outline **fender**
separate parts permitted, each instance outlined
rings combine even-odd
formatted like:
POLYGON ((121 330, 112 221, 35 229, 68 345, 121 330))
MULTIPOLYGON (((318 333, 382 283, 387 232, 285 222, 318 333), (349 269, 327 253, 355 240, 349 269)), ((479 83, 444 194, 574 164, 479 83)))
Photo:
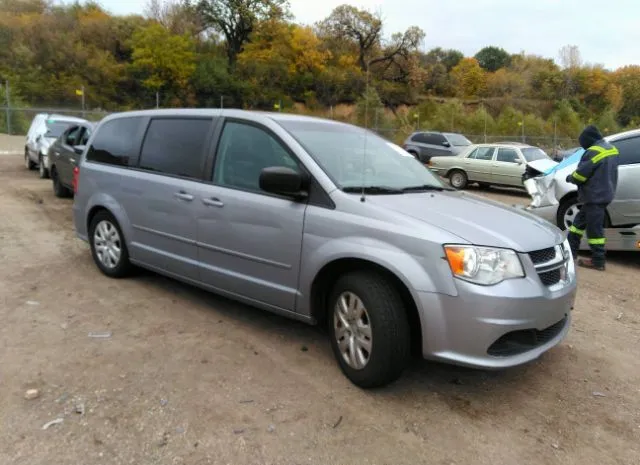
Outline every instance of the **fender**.
POLYGON ((133 236, 133 229, 125 211, 116 199, 110 195, 102 192, 94 194, 90 197, 86 205, 87 216, 85 220, 88 233, 89 223, 89 213, 96 207, 102 207, 109 211, 116 219, 121 229, 124 236, 125 242, 129 248, 131 240, 133 236))
MULTIPOLYGON (((427 257, 435 255, 426 252, 423 257, 411 255, 389 243, 369 238, 355 236, 339 238, 328 241, 320 237, 306 235, 304 241, 300 280, 299 284, 300 294, 297 311, 306 315, 311 315, 311 304, 310 299, 313 282, 320 271, 327 265, 337 260, 344 259, 359 259, 373 263, 386 269, 400 279, 410 292, 414 300, 418 304, 418 293, 422 292, 433 293, 442 293, 455 296, 457 292, 447 262, 443 259, 428 265, 435 271, 429 274, 425 266, 427 257)), ((442 251, 433 251, 439 256, 443 255, 442 251)))

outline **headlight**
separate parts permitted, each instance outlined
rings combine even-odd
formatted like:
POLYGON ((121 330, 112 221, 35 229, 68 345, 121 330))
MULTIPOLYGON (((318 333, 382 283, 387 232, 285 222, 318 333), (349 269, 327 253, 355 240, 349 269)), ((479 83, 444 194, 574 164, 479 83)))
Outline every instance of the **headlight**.
POLYGON ((513 250, 473 246, 453 245, 446 245, 445 249, 446 257, 454 276, 464 280, 483 285, 494 285, 508 279, 521 278, 525 276, 519 257, 513 250))

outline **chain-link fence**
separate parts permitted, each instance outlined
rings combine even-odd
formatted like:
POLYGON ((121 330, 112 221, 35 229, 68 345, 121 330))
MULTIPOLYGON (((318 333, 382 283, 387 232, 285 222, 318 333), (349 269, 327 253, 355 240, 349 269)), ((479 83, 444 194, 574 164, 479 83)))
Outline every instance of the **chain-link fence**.
MULTIPOLYGON (((33 107, 16 108, 4 106, 0 108, 0 132, 12 135, 26 135, 32 121, 37 114, 62 115, 84 118, 90 121, 97 122, 112 112, 105 111, 70 109, 69 108, 33 107)), ((577 140, 570 138, 551 135, 545 136, 530 136, 525 134, 503 135, 481 134, 463 134, 474 143, 496 143, 501 142, 524 143, 541 148, 554 157, 558 152, 572 148, 577 146, 577 140)), ((408 128, 401 129, 394 127, 375 127, 369 128, 381 136, 401 145, 414 129, 408 128)), ((317 116, 333 119, 345 119, 328 111, 317 116)), ((295 108, 288 110, 297 113, 295 108)), ((429 130, 429 128, 422 128, 422 130, 429 130)))

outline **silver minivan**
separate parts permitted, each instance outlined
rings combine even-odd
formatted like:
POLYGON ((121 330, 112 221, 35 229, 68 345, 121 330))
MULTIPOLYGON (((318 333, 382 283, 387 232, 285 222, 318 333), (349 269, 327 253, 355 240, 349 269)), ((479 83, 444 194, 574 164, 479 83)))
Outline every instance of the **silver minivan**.
POLYGON ((558 228, 531 214, 447 188, 433 174, 403 149, 364 129, 337 122, 300 116, 227 110, 154 110, 110 115, 97 126, 74 173, 74 221, 78 237, 89 242, 96 265, 108 277, 121 278, 137 265, 254 306, 309 323, 326 324, 335 356, 344 374, 356 385, 367 388, 388 384, 400 376, 413 350, 427 359, 494 370, 529 362, 562 341, 569 329, 576 290, 575 267, 565 238, 558 228))

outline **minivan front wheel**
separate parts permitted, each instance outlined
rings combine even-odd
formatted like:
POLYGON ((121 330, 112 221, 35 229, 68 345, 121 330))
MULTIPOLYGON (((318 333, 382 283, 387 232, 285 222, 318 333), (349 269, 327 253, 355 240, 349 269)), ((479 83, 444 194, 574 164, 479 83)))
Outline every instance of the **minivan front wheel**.
POLYGON ((39 156, 39 175, 40 179, 47 179, 49 178, 49 174, 46 164, 47 166, 47 159, 48 158, 41 154, 39 156))
POLYGON ((451 185, 456 189, 463 189, 467 186, 468 182, 468 178, 465 172, 459 170, 455 170, 450 173, 449 178, 451 185))
POLYGON ((27 150, 25 150, 25 168, 29 170, 34 170, 35 168, 35 164, 30 158, 27 150))
POLYGON ((407 363, 410 353, 410 335, 408 322, 403 302, 395 288, 384 278, 375 274, 363 272, 354 272, 342 276, 335 285, 329 303, 330 307, 328 320, 333 351, 342 371, 351 382, 362 388, 373 388, 389 384, 399 378, 407 363))
POLYGON ((121 230, 115 218, 108 212, 103 210, 97 213, 92 220, 90 226, 90 243, 92 254, 94 261, 102 273, 112 278, 121 278, 126 276, 130 273, 132 266, 129 260, 128 250, 121 230))

